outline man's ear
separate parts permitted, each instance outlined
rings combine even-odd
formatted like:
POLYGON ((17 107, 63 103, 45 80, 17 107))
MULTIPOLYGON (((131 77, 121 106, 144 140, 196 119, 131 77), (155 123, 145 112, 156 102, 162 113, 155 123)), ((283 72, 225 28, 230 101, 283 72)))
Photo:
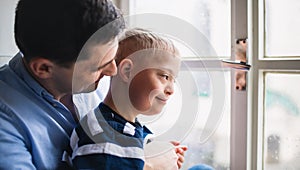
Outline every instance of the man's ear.
POLYGON ((131 72, 133 67, 133 63, 132 60, 128 59, 123 59, 119 64, 118 69, 119 75, 122 79, 123 81, 128 82, 130 78, 131 72))
POLYGON ((41 58, 33 58, 29 63, 28 65, 31 71, 37 78, 46 79, 50 77, 51 77, 52 72, 54 65, 55 64, 51 61, 47 59, 41 58))

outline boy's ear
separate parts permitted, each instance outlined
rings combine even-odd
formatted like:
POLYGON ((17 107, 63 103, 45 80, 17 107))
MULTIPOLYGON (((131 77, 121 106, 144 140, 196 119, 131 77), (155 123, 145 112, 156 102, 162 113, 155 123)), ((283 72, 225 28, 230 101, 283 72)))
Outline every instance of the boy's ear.
POLYGON ((118 68, 119 74, 119 75, 122 79, 123 81, 127 82, 129 81, 131 72, 133 67, 133 63, 132 60, 128 59, 123 59, 119 64, 118 68))
POLYGON ((52 72, 54 65, 55 64, 51 61, 47 59, 41 58, 33 58, 28 64, 29 68, 33 74, 37 77, 42 79, 46 79, 50 77, 51 77, 52 72))

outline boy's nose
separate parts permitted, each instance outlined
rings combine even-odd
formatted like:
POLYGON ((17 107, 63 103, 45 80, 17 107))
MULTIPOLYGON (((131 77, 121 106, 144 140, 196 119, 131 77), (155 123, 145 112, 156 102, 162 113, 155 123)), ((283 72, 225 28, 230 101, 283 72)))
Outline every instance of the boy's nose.
POLYGON ((167 87, 165 89, 165 94, 170 95, 172 95, 174 92, 174 84, 172 83, 168 83, 167 87))

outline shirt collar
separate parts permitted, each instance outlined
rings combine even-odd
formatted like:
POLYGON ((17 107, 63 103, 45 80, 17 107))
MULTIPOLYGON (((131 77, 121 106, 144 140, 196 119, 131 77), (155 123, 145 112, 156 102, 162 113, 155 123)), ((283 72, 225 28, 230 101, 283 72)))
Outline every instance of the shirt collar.
POLYGON ((99 106, 100 109, 103 115, 106 120, 112 120, 114 119, 123 124, 129 123, 131 124, 135 127, 142 127, 142 126, 139 122, 137 118, 136 118, 135 122, 130 122, 128 121, 113 110, 105 104, 102 101, 99 106))
POLYGON ((28 71, 25 66, 23 62, 23 56, 21 52, 19 52, 9 63, 10 68, 22 79, 24 80, 24 81, 37 95, 42 96, 48 99, 52 98, 54 100, 53 95, 52 95, 43 88, 32 76, 28 71))

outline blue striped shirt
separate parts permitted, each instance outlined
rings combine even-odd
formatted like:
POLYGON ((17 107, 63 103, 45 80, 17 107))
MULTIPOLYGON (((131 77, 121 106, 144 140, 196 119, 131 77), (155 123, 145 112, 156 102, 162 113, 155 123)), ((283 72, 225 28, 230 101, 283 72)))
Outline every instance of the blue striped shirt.
POLYGON ((68 152, 72 160, 73 166, 77 169, 90 169, 113 170, 120 170, 118 169, 127 170, 142 170, 144 166, 144 153, 143 146, 145 137, 152 132, 144 126, 142 126, 137 120, 135 123, 129 122, 109 108, 106 104, 101 103, 98 108, 88 113, 81 121, 79 126, 75 128, 71 136, 70 149, 68 152))

